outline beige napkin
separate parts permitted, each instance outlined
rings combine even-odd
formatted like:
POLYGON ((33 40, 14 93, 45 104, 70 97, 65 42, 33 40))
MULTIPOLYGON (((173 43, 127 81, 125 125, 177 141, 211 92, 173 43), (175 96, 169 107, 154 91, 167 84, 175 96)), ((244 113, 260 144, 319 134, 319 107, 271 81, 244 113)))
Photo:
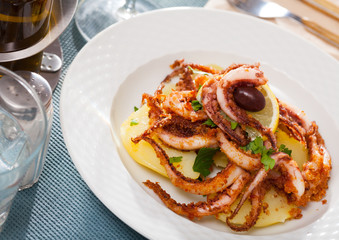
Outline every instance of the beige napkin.
MULTIPOLYGON (((330 30, 339 35, 339 21, 322 13, 318 11, 306 4, 300 1, 292 0, 276 0, 273 2, 276 2, 292 11, 293 12, 301 16, 308 17, 310 20, 315 21, 322 26, 330 30)), ((331 55, 339 61, 339 49, 329 44, 313 34, 309 32, 299 23, 291 19, 285 18, 279 18, 272 20, 267 20, 274 22, 279 26, 297 34, 303 37, 331 55)), ((239 11, 234 8, 225 0, 209 0, 205 6, 205 8, 214 9, 222 9, 230 11, 239 11)))

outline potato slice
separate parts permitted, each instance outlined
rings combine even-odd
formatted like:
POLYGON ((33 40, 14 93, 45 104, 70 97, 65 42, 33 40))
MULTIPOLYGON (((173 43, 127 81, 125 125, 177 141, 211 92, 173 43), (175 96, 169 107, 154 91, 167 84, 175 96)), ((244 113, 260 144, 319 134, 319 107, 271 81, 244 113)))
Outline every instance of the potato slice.
POLYGON ((162 94, 167 96, 168 95, 173 91, 173 88, 174 90, 176 86, 175 82, 171 82, 167 83, 164 83, 164 86, 162 90, 162 94))
POLYGON ((225 168, 228 164, 228 159, 224 152, 218 151, 213 157, 214 164, 218 167, 220 167, 225 168))
MULTIPOLYGON (((149 168, 154 171, 162 175, 167 177, 167 174, 164 168, 160 163, 160 161, 157 157, 154 150, 148 142, 142 141, 135 145, 130 139, 139 135, 145 131, 149 126, 149 122, 148 113, 149 109, 147 105, 143 105, 138 111, 132 113, 125 122, 121 125, 120 132, 122 141, 125 148, 129 154, 135 161, 144 166, 149 168)), ((199 173, 193 171, 193 165, 197 154, 193 151, 181 151, 165 146, 157 139, 155 139, 162 147, 165 150, 169 157, 178 157, 182 156, 182 161, 177 163, 173 164, 184 176, 195 179, 199 177, 199 173)))
POLYGON ((305 145, 304 145, 292 137, 291 137, 284 131, 278 128, 277 133, 276 131, 277 143, 279 147, 283 143, 288 149, 292 150, 291 157, 292 157, 294 161, 296 161, 300 169, 302 169, 303 164, 306 162, 309 157, 308 155, 308 151, 305 145))
MULTIPOLYGON (((265 211, 262 211, 254 227, 264 227, 272 225, 278 223, 282 223, 289 219, 293 217, 293 210, 297 207, 294 205, 288 204, 286 196, 278 194, 274 188, 271 188, 266 194, 264 198, 263 203, 265 207, 265 211)), ((241 208, 236 216, 232 220, 231 222, 237 224, 241 224, 245 222, 245 216, 249 213, 251 209, 251 203, 247 200, 241 208)), ((223 213, 216 216, 219 220, 226 222, 226 214, 223 213)), ((239 202, 239 199, 232 204, 231 209, 234 210, 239 202)))

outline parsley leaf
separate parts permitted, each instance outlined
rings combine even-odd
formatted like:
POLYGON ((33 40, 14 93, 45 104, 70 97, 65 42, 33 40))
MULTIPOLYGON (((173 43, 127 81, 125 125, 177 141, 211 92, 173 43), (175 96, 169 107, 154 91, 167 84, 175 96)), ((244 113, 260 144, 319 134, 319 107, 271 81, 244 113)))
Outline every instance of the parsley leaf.
POLYGON ((263 141, 264 140, 260 137, 256 137, 255 140, 251 141, 248 145, 245 146, 240 148, 246 151, 250 150, 253 154, 261 154, 261 162, 262 162, 264 166, 266 171, 269 169, 273 169, 273 168, 275 165, 275 160, 269 156, 273 153, 273 149, 268 149, 264 146, 263 141))
POLYGON ((203 124, 207 125, 211 127, 216 127, 217 126, 211 119, 207 119, 209 120, 206 120, 203 124))
POLYGON ((201 110, 203 107, 198 100, 193 100, 191 103, 193 110, 196 111, 201 110))
POLYGON ((275 163, 274 159, 271 158, 270 155, 266 154, 262 154, 261 161, 264 165, 264 167, 266 171, 269 169, 273 169, 275 165, 275 163))
POLYGON ((136 119, 132 119, 130 123, 130 126, 138 125, 139 124, 137 120, 136 119))
POLYGON ((239 123, 231 119, 225 112, 221 111, 220 112, 220 113, 225 119, 229 121, 231 125, 231 129, 233 130, 237 129, 236 128, 239 124, 239 123))
POLYGON ((234 130, 235 130, 238 125, 238 122, 232 121, 231 122, 231 129, 234 130))
POLYGON ((139 108, 135 106, 134 107, 134 112, 138 111, 139 108))
POLYGON ((209 175, 210 174, 210 170, 209 170, 213 162, 213 157, 216 152, 219 151, 219 148, 201 148, 198 153, 195 159, 194 165, 193 166, 193 170, 196 172, 198 172, 205 177, 209 175))
POLYGON ((251 150, 252 153, 255 154, 259 153, 261 154, 264 147, 263 143, 263 139, 260 137, 256 137, 256 139, 252 141, 247 145, 245 147, 241 147, 242 149, 246 151, 251 150))
POLYGON ((177 156, 179 157, 170 157, 169 160, 170 163, 181 162, 183 157, 181 156, 177 156))
POLYGON ((287 154, 290 156, 291 156, 292 150, 288 149, 284 144, 281 144, 279 148, 279 151, 282 152, 286 153, 287 154))

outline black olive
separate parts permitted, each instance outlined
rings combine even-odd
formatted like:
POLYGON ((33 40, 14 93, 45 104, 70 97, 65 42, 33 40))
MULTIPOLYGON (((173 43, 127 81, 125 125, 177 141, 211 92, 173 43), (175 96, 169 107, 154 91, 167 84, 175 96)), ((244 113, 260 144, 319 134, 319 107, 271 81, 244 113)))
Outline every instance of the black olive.
POLYGON ((261 92, 257 89, 253 87, 239 87, 235 89, 234 94, 234 99, 237 105, 245 110, 255 112, 259 111, 263 109, 264 109, 266 102, 265 103, 265 98, 261 92))

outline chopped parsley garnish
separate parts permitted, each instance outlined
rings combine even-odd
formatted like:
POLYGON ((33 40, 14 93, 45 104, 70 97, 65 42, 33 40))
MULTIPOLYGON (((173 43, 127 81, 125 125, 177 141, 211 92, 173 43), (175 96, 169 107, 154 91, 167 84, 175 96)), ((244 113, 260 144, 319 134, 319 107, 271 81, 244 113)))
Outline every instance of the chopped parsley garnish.
POLYGON ((253 154, 262 153, 262 149, 264 148, 263 141, 264 140, 260 137, 256 137, 255 140, 252 141, 247 145, 243 147, 240 148, 246 151, 251 150, 251 151, 253 154))
POLYGON ((207 125, 211 127, 216 127, 217 126, 211 119, 207 119, 209 120, 206 120, 203 124, 207 125))
POLYGON ((193 170, 196 172, 198 172, 205 177, 209 175, 210 173, 210 168, 213 162, 213 157, 218 150, 219 152, 219 148, 201 148, 198 153, 195 159, 194 165, 193 166, 193 170))
POLYGON ((207 72, 201 71, 194 69, 190 66, 187 67, 193 72, 193 74, 211 75, 213 74, 207 72))
POLYGON ((286 153, 287 154, 290 156, 291 156, 292 150, 288 149, 284 144, 281 144, 279 148, 279 151, 282 152, 286 153))
POLYGON ((177 156, 179 157, 171 157, 169 158, 169 162, 172 163, 181 162, 183 157, 181 156, 177 156))
POLYGON ((234 130, 237 128, 238 124, 238 122, 232 121, 231 122, 231 129, 234 130))
POLYGON ((226 120, 230 122, 231 126, 231 129, 233 130, 237 129, 236 128, 239 124, 239 123, 231 119, 225 112, 221 111, 220 112, 220 113, 226 120))
POLYGON ((275 160, 269 156, 273 153, 273 149, 268 149, 267 151, 266 147, 264 147, 263 152, 261 155, 261 161, 264 165, 266 172, 269 169, 273 169, 275 165, 275 160))
POLYGON ((138 107, 134 106, 134 112, 138 111, 140 109, 138 107))
POLYGON ((130 126, 138 125, 139 124, 137 120, 136 119, 132 119, 130 123, 130 126))
POLYGON ((255 140, 251 141, 248 145, 245 146, 240 148, 246 151, 250 150, 253 154, 261 154, 261 162, 262 162, 264 166, 266 171, 269 169, 273 169, 273 168, 275 165, 275 160, 269 156, 273 153, 273 149, 268 149, 264 146, 263 141, 264 140, 260 137, 256 137, 255 140))
POLYGON ((193 100, 191 103, 193 110, 196 111, 201 110, 203 107, 198 100, 193 100))

